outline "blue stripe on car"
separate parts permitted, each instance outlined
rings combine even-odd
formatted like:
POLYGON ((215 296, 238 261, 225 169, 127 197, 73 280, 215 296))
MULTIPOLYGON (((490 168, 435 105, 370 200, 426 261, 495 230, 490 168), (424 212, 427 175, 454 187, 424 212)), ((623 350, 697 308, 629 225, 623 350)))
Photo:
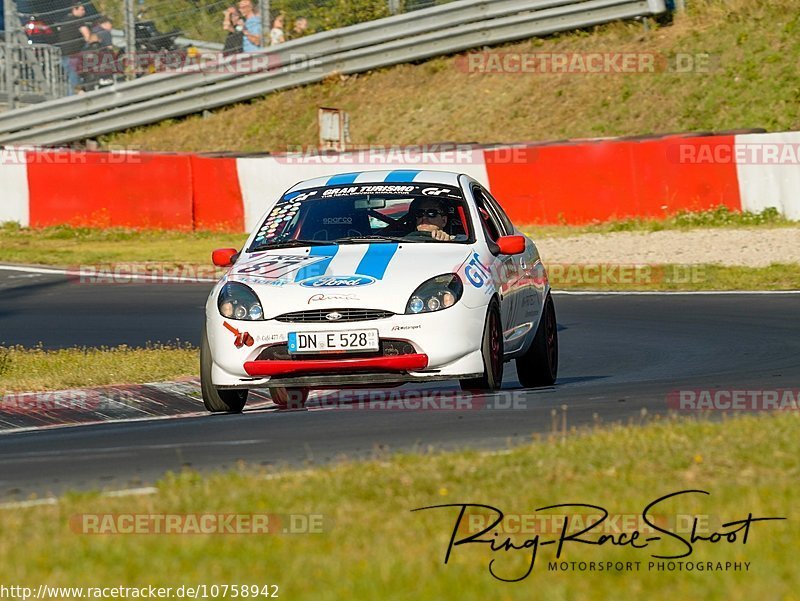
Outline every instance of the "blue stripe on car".
POLYGON ((334 185, 349 184, 354 183, 355 179, 361 174, 359 173, 347 173, 336 175, 331 177, 327 180, 326 185, 334 185))
POLYGON ((396 170, 388 173, 388 175, 384 178, 384 182, 390 182, 394 183, 405 182, 412 182, 415 176, 419 174, 421 170, 396 170))
POLYGON ((326 257, 307 266, 300 268, 296 273, 294 282, 298 282, 311 277, 323 275, 339 250, 339 245, 327 245, 325 246, 318 246, 312 247, 309 253, 308 257, 326 257))
POLYGON ((390 244, 380 243, 370 245, 360 262, 356 270, 355 274, 369 276, 379 280, 382 279, 391 260, 398 248, 398 243, 390 244))

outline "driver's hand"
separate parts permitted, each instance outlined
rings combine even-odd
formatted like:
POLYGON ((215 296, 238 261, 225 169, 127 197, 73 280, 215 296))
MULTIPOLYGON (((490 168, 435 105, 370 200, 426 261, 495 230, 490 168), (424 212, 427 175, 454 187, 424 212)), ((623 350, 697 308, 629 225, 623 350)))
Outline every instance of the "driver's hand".
POLYGON ((417 228, 418 231, 423 231, 430 232, 433 239, 443 241, 448 241, 453 238, 448 234, 436 226, 432 224, 420 224, 417 228))

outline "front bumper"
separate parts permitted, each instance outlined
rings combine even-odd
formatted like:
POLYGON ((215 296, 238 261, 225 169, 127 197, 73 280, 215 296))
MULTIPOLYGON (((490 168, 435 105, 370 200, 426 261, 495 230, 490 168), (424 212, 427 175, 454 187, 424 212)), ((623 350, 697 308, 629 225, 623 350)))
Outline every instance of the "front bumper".
POLYGON ((212 358, 211 380, 215 386, 233 388, 259 388, 269 386, 310 386, 315 387, 398 383, 473 377, 483 372, 483 360, 480 350, 486 307, 469 308, 460 303, 448 309, 434 313, 411 315, 398 315, 376 320, 341 323, 290 323, 273 320, 257 321, 237 321, 223 318, 218 314, 215 303, 206 306, 207 330, 212 358), (337 332, 355 329, 377 329, 381 341, 407 341, 413 348, 413 352, 391 356, 352 357, 344 354, 307 358, 301 356, 283 357, 265 360, 262 354, 266 349, 287 342, 289 332, 337 332))
POLYGON ((428 357, 423 354, 409 354, 389 357, 385 356, 364 358, 348 358, 301 360, 259 360, 246 362, 243 367, 249 376, 268 376, 272 377, 345 372, 393 372, 402 373, 424 369, 428 363, 428 357))

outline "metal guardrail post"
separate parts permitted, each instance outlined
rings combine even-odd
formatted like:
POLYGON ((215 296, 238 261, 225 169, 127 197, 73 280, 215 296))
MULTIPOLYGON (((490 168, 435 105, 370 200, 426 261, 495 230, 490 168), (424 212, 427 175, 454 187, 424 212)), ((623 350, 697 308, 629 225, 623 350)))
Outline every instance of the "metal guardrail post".
POLYGON ((259 0, 259 9, 261 22, 262 36, 261 35, 262 42, 261 47, 266 49, 270 44, 270 33, 271 29, 270 8, 270 0, 259 0))
POLYGON ((4 16, 5 30, 4 34, 5 50, 5 85, 7 93, 7 101, 8 107, 11 111, 16 107, 15 96, 14 55, 15 51, 14 40, 13 24, 17 22, 15 6, 13 0, 4 0, 4 16))
POLYGON ((134 7, 134 0, 125 0, 124 4, 125 26, 126 50, 127 60, 125 64, 125 73, 127 81, 135 78, 135 72, 136 36, 135 25, 136 17, 134 7))

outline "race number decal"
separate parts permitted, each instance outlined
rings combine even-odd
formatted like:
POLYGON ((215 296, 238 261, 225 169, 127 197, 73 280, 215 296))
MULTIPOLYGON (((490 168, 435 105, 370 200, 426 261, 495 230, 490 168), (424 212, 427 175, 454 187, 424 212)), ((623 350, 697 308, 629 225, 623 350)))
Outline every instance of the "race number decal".
POLYGON ((287 274, 294 272, 302 267, 308 266, 331 258, 326 256, 266 255, 256 260, 246 264, 234 270, 233 275, 255 276, 272 279, 277 279, 287 274))

